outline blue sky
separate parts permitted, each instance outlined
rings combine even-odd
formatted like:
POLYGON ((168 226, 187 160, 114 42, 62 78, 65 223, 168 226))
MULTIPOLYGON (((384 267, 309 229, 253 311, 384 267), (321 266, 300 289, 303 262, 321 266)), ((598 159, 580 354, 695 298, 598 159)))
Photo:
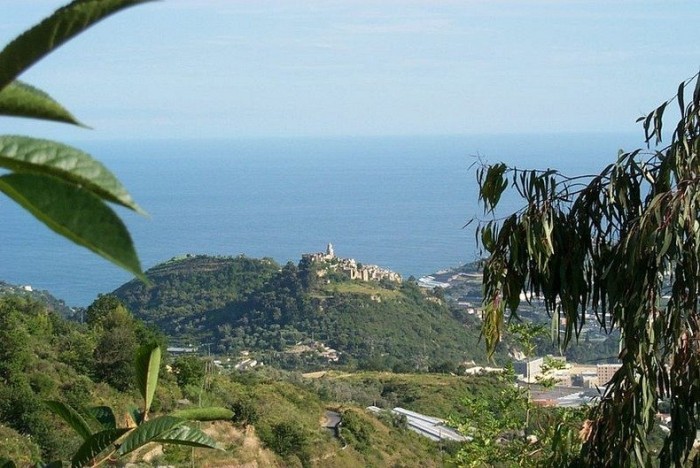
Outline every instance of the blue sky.
MULTIPOLYGON (((635 118, 672 96, 679 82, 695 73, 700 66, 700 47, 696 46, 700 9, 698 2, 469 0, 453 1, 312 1, 166 0, 129 9, 103 21, 23 74, 22 79, 48 92, 94 129, 89 131, 53 124, 1 118, 2 133, 22 133, 62 139, 160 138, 473 134, 489 133, 636 132, 635 118)), ((64 3, 52 0, 2 0, 0 40, 5 43, 64 3)))

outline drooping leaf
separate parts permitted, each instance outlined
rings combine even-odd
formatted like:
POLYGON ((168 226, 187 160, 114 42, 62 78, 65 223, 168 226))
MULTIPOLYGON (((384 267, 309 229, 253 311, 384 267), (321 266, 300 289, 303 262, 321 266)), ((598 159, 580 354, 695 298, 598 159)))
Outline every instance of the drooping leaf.
POLYGON ((506 165, 502 163, 498 163, 490 166, 489 165, 484 176, 483 174, 483 180, 480 184, 479 198, 484 201, 484 207, 486 211, 493 211, 498 203, 503 192, 506 188, 508 184, 504 175, 507 169, 506 165))
POLYGON ((685 114, 685 104, 684 100, 685 90, 685 82, 681 82, 679 85, 677 93, 677 101, 681 115, 685 114))
POLYGON ((88 465, 96 457, 112 446, 116 441, 131 429, 119 428, 117 429, 109 429, 98 432, 94 434, 82 444, 72 458, 71 463, 71 467, 80 467, 88 465))
POLYGON ((124 439, 116 452, 117 456, 122 456, 135 450, 150 442, 152 442, 164 437, 170 432, 178 427, 184 425, 185 421, 181 419, 168 416, 163 416, 143 422, 142 424, 132 430, 124 439))
POLYGON ((192 421, 206 421, 229 420, 233 418, 234 412, 226 408, 220 407, 207 407, 203 408, 192 408, 179 410, 171 413, 171 416, 192 421))
POLYGON ((24 71, 46 55, 73 37, 97 22, 115 12, 130 6, 139 4, 151 0, 77 0, 57 10, 51 15, 10 42, 0 53, 0 89, 4 88, 13 81, 24 71))
POLYGON ((107 168, 86 153, 61 143, 23 136, 3 135, 0 139, 0 166, 16 172, 30 172, 50 175, 84 187, 103 199, 116 203, 143 214, 143 210, 137 205, 123 186, 107 168))
POLYGON ((60 417, 75 430, 76 433, 81 436, 83 440, 89 439, 92 435, 92 430, 82 416, 74 409, 68 405, 58 401, 46 401, 45 404, 50 410, 60 417))
POLYGON ((111 208, 90 192, 84 189, 49 176, 37 174, 23 174, 15 173, 0 177, 0 190, 21 205, 51 229, 74 242, 91 250, 146 281, 145 276, 142 272, 131 238, 124 224, 111 208))
POLYGON ((176 428, 153 441, 156 442, 180 445, 184 445, 203 448, 220 449, 219 445, 210 437, 199 429, 189 427, 184 425, 176 428))
POLYGON ((161 348, 156 344, 147 344, 138 349, 135 362, 137 383, 142 397, 144 401, 143 418, 146 421, 157 385, 159 369, 161 357, 161 348))
POLYGON ((13 81, 0 91, 0 115, 40 119, 67 123, 76 125, 83 126, 75 117, 60 104, 44 92, 34 87, 19 81, 13 81))
POLYGON ((116 429, 116 418, 113 411, 110 407, 106 406, 99 406, 95 407, 88 408, 88 413, 106 429, 116 429))

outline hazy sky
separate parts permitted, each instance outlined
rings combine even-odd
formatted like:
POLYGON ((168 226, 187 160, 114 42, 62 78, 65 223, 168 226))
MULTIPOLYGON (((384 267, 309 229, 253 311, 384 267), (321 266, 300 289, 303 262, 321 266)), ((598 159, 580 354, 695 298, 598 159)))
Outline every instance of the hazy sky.
MULTIPOLYGON (((697 27, 700 22, 699 2, 466 0, 456 1, 420 1, 166 0, 133 8, 105 20, 58 50, 24 74, 22 79, 47 91, 95 130, 72 129, 61 125, 0 118, 1 133, 23 133, 64 139, 161 138, 283 136, 391 135, 608 131, 636 131, 635 118, 673 95, 680 81, 694 74, 700 66, 697 27)), ((52 0, 1 0, 0 40, 3 44, 65 2, 52 0)))

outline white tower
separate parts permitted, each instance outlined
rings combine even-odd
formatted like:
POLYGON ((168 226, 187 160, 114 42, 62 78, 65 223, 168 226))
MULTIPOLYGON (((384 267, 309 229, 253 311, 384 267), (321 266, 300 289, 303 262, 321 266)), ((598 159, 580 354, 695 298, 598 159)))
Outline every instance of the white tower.
POLYGON ((328 243, 326 252, 326 256, 329 258, 333 258, 335 257, 334 250, 332 243, 328 243))

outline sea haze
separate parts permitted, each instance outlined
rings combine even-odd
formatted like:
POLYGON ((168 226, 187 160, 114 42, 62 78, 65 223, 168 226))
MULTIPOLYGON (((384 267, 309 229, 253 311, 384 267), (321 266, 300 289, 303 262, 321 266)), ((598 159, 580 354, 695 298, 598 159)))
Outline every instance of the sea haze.
MULTIPOLYGON (((119 177, 150 217, 146 218, 118 209, 132 233, 145 269, 184 253, 222 255, 270 256, 279 262, 297 261, 302 253, 322 250, 332 241, 338 255, 376 264, 416 277, 476 259, 473 226, 462 228, 469 219, 479 214, 474 169, 469 170, 477 155, 491 162, 503 161, 525 168, 558 168, 568 174, 589 173, 614 160, 619 148, 632 149, 640 144, 635 135, 560 135, 293 139, 79 142, 74 145, 87 151, 106 164, 119 177)), ((130 275, 56 235, 4 197, 0 201, 0 280, 47 290, 73 306, 86 306, 100 293, 107 293, 130 279, 130 275)), ((512 197, 504 202, 514 207, 512 197)))

